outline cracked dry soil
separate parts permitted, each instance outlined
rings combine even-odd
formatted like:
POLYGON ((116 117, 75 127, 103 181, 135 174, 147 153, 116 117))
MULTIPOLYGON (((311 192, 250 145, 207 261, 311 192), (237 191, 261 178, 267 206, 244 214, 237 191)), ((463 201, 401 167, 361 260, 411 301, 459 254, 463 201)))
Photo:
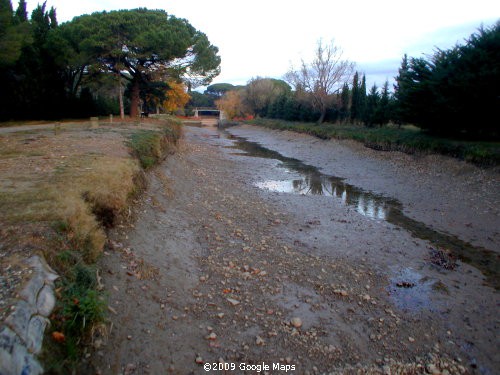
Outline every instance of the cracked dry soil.
POLYGON ((109 323, 103 337, 96 337, 81 372, 105 374, 203 374, 223 371, 204 371, 204 364, 225 363, 229 373, 309 374, 322 373, 494 373, 499 370, 498 345, 498 299, 496 290, 484 284, 484 277, 473 268, 461 262, 456 270, 438 269, 428 261, 429 244, 384 221, 370 219, 328 197, 273 193, 256 188, 253 184, 261 178, 276 178, 285 172, 276 167, 276 161, 239 155, 214 128, 186 128, 184 141, 178 151, 152 173, 148 190, 135 207, 133 224, 125 222, 112 231, 110 244, 101 263, 103 282, 109 297, 109 323), (408 273, 421 275, 416 279, 408 280, 408 273))

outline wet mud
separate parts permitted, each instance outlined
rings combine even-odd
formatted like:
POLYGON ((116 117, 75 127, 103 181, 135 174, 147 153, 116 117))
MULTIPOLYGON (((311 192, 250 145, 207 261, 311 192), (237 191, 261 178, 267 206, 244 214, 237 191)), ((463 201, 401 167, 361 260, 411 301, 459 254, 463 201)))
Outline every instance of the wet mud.
POLYGON ((494 264, 499 241, 498 234, 498 192, 492 191, 499 176, 469 166, 434 158, 421 160, 392 153, 380 155, 351 144, 319 141, 311 137, 244 126, 228 129, 233 139, 214 128, 187 127, 183 146, 151 175, 148 191, 132 212, 133 221, 120 223, 110 234, 112 239, 101 263, 103 282, 109 295, 109 319, 106 332, 95 341, 83 368, 90 373, 113 374, 204 374, 204 365, 236 366, 225 373, 246 374, 257 373, 257 365, 268 365, 270 374, 422 373, 468 373, 495 374, 500 366, 497 348, 499 343, 498 293, 486 271, 453 248, 453 237, 475 252, 483 247, 494 264), (440 232, 447 244, 439 243, 440 232))

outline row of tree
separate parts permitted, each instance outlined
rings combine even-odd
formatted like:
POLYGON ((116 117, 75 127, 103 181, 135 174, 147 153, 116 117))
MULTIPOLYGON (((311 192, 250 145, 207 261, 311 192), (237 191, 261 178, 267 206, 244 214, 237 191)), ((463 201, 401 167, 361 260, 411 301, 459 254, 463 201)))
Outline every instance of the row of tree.
POLYGON ((0 120, 15 119, 76 117, 129 111, 132 116, 137 116, 139 111, 173 110, 186 104, 194 106, 219 106, 231 117, 243 117, 248 115, 304 121, 355 123, 376 126, 392 122, 398 124, 410 123, 436 133, 488 136, 499 136, 495 110, 499 107, 500 67, 500 21, 489 28, 481 28, 462 44, 447 50, 437 49, 433 55, 419 58, 404 57, 392 92, 387 81, 380 90, 376 85, 367 90, 365 76, 355 71, 355 64, 343 58, 343 51, 333 43, 319 42, 312 62, 303 61, 284 76, 284 80, 256 77, 245 86, 215 84, 208 87, 203 95, 190 89, 207 85, 220 73, 220 60, 217 47, 211 45, 205 34, 193 28, 187 20, 174 17, 161 10, 140 9, 95 13, 78 17, 59 26, 54 8, 47 10, 46 4, 38 5, 28 19, 25 0, 21 0, 15 12, 10 0, 0 0, 0 120))
POLYGON ((15 12, 10 0, 0 0, 0 78, 2 82, 0 89, 0 120, 35 118, 52 118, 90 116, 98 114, 120 113, 122 117, 128 108, 132 117, 137 116, 142 104, 142 111, 154 111, 161 107, 169 110, 185 103, 190 99, 185 90, 202 85, 208 85, 220 71, 220 59, 217 48, 210 43, 205 34, 195 29, 187 20, 174 17, 161 10, 138 9, 96 13, 75 17, 72 21, 58 25, 55 8, 46 9, 46 3, 37 6, 28 19, 25 0, 21 0, 15 12))
MULTIPOLYGON (((221 92, 214 102, 219 108, 225 111, 228 117, 244 117, 248 115, 293 121, 301 121, 310 122, 320 120, 331 122, 364 124, 368 126, 378 126, 388 123, 393 117, 394 97, 389 90, 389 84, 387 80, 380 91, 376 85, 372 86, 369 92, 366 91, 366 79, 364 75, 360 78, 360 73, 355 71, 351 84, 344 83, 340 92, 326 97, 323 111, 317 107, 311 94, 304 90, 295 90, 284 80, 257 77, 250 80, 246 86, 234 86, 230 89, 221 92)), ((197 94, 201 97, 211 98, 209 87, 204 94, 197 94)), ((197 101, 193 106, 200 106, 201 101, 197 101)), ((229 84, 223 84, 225 88, 229 84)))
POLYGON ((309 62, 302 61, 298 69, 293 68, 280 80, 259 77, 250 80, 247 85, 226 91, 224 96, 216 102, 229 116, 242 117, 249 115, 297 121, 308 121, 364 124, 368 126, 381 126, 391 122, 397 124, 412 124, 434 133, 470 137, 499 137, 499 127, 496 112, 500 103, 500 22, 489 28, 481 28, 467 39, 464 45, 458 45, 448 50, 437 49, 433 55, 423 58, 408 58, 405 54, 392 91, 387 80, 380 89, 375 84, 367 91, 365 76, 356 71, 353 63, 342 58, 342 51, 332 43, 325 46, 320 40, 313 60, 309 62))
POLYGON ((396 81, 394 96, 396 106, 394 115, 396 121, 412 123, 431 132, 447 134, 452 133, 478 137, 499 136, 498 108, 500 108, 500 20, 490 28, 481 28, 467 39, 463 45, 459 45, 447 50, 437 49, 433 55, 425 58, 409 58, 404 56, 396 81))

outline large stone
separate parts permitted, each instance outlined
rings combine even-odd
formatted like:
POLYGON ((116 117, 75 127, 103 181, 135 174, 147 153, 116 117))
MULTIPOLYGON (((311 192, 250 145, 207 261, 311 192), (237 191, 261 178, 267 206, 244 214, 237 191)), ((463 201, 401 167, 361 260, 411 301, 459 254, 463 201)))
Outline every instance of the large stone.
POLYGON ((36 306, 39 314, 45 317, 48 317, 52 311, 55 305, 56 301, 52 287, 45 285, 40 291, 36 302, 36 306))
POLYGON ((27 349, 20 340, 16 333, 7 327, 4 327, 0 332, 0 375, 37 375, 43 373, 43 369, 36 359, 29 353, 27 349))
POLYGON ((20 298, 24 300, 31 305, 36 305, 37 301, 37 297, 40 291, 45 285, 45 278, 43 272, 35 272, 31 279, 19 294, 20 298))
POLYGON ((42 346, 45 328, 49 324, 49 320, 45 317, 38 315, 34 315, 31 319, 28 326, 28 329, 26 345, 29 352, 36 354, 40 353, 42 346))
POLYGON ((29 323, 31 319, 36 313, 35 307, 27 303, 26 301, 20 300, 16 305, 13 313, 6 318, 5 324, 13 331, 18 335, 23 342, 27 342, 28 334, 28 329, 29 323))
POLYGON ((0 375, 18 374, 23 375, 38 375, 44 371, 34 356, 41 351, 45 329, 49 322, 47 318, 53 309, 56 301, 53 290, 54 282, 58 276, 48 265, 42 257, 34 256, 28 260, 28 264, 34 271, 31 279, 19 294, 20 300, 16 303, 14 311, 5 319, 5 325, 0 332, 0 375))
POLYGON ((31 266, 38 272, 42 273, 46 284, 53 285, 53 282, 59 277, 51 267, 46 263, 45 259, 38 256, 34 256, 29 259, 31 266))

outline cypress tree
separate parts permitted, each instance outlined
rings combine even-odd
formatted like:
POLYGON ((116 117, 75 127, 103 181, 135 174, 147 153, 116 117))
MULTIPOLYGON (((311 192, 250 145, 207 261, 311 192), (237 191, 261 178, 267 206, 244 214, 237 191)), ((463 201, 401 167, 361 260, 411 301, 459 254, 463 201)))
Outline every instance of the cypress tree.
POLYGON ((376 84, 374 84, 371 89, 367 97, 366 103, 366 107, 364 115, 364 122, 366 126, 373 126, 377 121, 376 114, 379 103, 380 98, 376 84))
POLYGON ((401 65, 398 71, 398 76, 394 78, 396 82, 394 85, 394 112, 393 116, 395 122, 399 125, 406 122, 409 118, 410 106, 409 100, 410 94, 410 87, 411 83, 409 73, 409 66, 407 54, 405 54, 402 60, 401 65))
POLYGON ((344 83, 341 94, 340 98, 341 102, 340 111, 340 120, 343 121, 350 117, 350 91, 347 83, 344 83))
POLYGON ((366 88, 366 77, 364 73, 363 75, 362 82, 360 88, 358 96, 358 110, 359 114, 358 117, 360 120, 363 119, 366 106, 367 95, 366 88))
POLYGON ((359 118, 359 93, 360 89, 359 84, 359 76, 357 71, 356 71, 353 78, 352 91, 352 98, 350 114, 351 121, 356 122, 359 118))
POLYGON ((383 125, 388 123, 390 118, 389 97, 389 88, 388 90, 389 84, 387 80, 386 80, 382 89, 382 92, 380 96, 380 99, 377 106, 375 118, 374 123, 379 125, 383 125))
POLYGON ((17 8, 15 14, 15 19, 17 23, 27 22, 28 20, 27 5, 25 0, 20 0, 17 8))

